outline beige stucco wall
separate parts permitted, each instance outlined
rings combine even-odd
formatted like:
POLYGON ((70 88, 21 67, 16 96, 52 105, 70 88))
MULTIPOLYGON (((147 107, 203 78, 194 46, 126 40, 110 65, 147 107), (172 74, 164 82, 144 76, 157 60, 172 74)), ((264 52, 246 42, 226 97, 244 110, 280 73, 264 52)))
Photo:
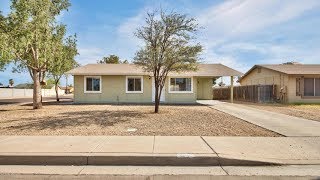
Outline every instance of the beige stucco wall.
POLYGON ((286 75, 282 73, 275 71, 263 68, 261 68, 261 72, 259 74, 258 69, 257 67, 256 69, 255 69, 240 81, 241 85, 259 85, 257 84, 266 85, 270 85, 274 84, 279 85, 283 85, 287 79, 286 75))
MULTIPOLYGON (((279 72, 264 68, 261 68, 261 72, 259 74, 258 69, 259 68, 256 68, 250 72, 247 76, 240 80, 240 84, 244 86, 249 85, 277 85, 277 98, 281 97, 280 96, 280 90, 281 88, 285 89, 282 91, 287 92, 288 92, 288 88, 287 87, 289 82, 289 78, 288 75, 279 72)), ((288 97, 285 98, 288 99, 288 97)))
MULTIPOLYGON (((291 103, 320 103, 320 97, 304 97, 303 95, 299 96, 296 95, 296 78, 302 78, 300 77, 307 78, 320 78, 320 75, 303 75, 305 76, 291 75, 293 76, 289 76, 288 91, 288 102, 291 103)), ((302 85, 301 93, 303 94, 303 87, 302 85)))
MULTIPOLYGON (((296 96, 296 78, 301 77, 301 76, 289 75, 275 71, 264 68, 261 68, 261 72, 259 74, 257 68, 252 71, 252 72, 242 79, 241 78, 240 84, 244 86, 247 85, 277 85, 277 97, 281 96, 280 95, 280 89, 283 87, 286 93, 286 98, 285 98, 287 103, 320 103, 320 99, 318 98, 308 98, 300 96, 296 96)), ((320 75, 316 76, 312 75, 304 75, 304 77, 319 77, 320 75)))
MULTIPOLYGON (((84 76, 80 76, 76 75, 74 78, 74 101, 77 103, 139 103, 152 103, 152 80, 147 76, 143 76, 143 93, 126 93, 126 76, 101 76, 102 82, 101 93, 84 93, 84 76)), ((193 93, 169 93, 169 78, 168 76, 165 86, 165 101, 164 103, 195 103, 197 99, 197 78, 193 76, 193 93)), ((210 97, 209 93, 212 93, 211 89, 207 91, 203 90, 203 97, 210 97)), ((203 80, 206 84, 209 79, 206 79, 203 80)), ((209 86, 205 84, 202 88, 209 86)))
POLYGON ((74 101, 77 103, 117 103, 117 102, 121 103, 125 102, 130 103, 144 103, 151 102, 151 79, 148 78, 148 76, 143 76, 143 93, 126 93, 126 76, 102 76, 102 82, 101 93, 84 93, 84 76, 74 76, 74 101))
POLYGON ((192 78, 193 84, 193 93, 181 93, 183 92, 176 93, 172 93, 174 92, 169 93, 169 83, 170 77, 167 77, 165 85, 166 85, 166 90, 165 94, 166 94, 165 98, 165 102, 168 103, 195 103, 197 99, 196 92, 197 94, 197 89, 196 82, 197 78, 195 77, 192 78))

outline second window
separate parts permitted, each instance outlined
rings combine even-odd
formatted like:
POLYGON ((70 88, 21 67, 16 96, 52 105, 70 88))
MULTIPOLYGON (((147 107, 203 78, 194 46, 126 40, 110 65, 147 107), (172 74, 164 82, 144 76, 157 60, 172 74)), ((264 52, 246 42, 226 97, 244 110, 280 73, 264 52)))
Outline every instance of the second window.
POLYGON ((127 77, 126 85, 126 89, 127 93, 142 93, 143 91, 143 81, 142 77, 127 77))
POLYGON ((170 92, 192 92, 192 79, 190 78, 170 78, 170 92))

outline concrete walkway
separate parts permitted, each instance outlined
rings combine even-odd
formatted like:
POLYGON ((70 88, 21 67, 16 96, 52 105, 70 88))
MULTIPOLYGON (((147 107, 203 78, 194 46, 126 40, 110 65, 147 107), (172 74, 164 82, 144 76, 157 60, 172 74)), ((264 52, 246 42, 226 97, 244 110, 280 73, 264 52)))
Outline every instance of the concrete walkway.
POLYGON ((279 113, 268 111, 258 109, 239 104, 234 104, 223 102, 211 100, 202 100, 197 102, 201 104, 207 105, 215 109, 229 114, 246 121, 281 134, 285 136, 320 136, 320 122, 305 119, 291 116, 279 113))
POLYGON ((150 165, 154 166, 161 165, 188 166, 210 166, 275 165, 320 165, 320 137, 226 137, 170 136, 0 136, 0 165, 142 165, 140 166, 150 165))

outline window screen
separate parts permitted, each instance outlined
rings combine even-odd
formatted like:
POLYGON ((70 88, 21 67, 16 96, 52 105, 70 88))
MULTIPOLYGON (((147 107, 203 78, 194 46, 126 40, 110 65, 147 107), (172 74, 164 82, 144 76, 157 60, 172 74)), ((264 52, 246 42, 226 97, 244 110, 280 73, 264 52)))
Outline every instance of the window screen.
POLYGON ((304 96, 314 96, 314 78, 305 78, 304 81, 304 96))
POLYGON ((130 91, 135 92, 133 91, 138 91, 138 92, 142 91, 142 82, 140 77, 136 78, 131 78, 131 77, 127 79, 127 90, 130 91))
POLYGON ((171 78, 170 81, 170 91, 191 91, 191 78, 171 78))
POLYGON ((86 91, 90 91, 88 92, 92 91, 92 92, 96 91, 100 91, 100 78, 98 77, 86 77, 86 91))

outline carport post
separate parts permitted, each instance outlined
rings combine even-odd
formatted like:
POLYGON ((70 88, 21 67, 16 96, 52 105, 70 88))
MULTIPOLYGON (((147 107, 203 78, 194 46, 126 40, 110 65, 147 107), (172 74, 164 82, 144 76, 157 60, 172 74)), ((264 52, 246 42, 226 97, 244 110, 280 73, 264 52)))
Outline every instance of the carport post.
POLYGON ((233 82, 234 76, 231 76, 231 81, 230 94, 230 102, 233 103, 233 82))

